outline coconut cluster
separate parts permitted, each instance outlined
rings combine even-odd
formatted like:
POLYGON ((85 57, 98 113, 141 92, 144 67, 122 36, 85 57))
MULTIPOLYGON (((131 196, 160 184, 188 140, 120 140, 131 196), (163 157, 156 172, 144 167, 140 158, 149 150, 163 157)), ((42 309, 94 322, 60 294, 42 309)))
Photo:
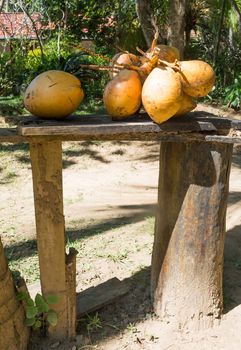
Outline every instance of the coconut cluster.
MULTIPOLYGON (((211 66, 207 63, 200 60, 180 61, 180 55, 177 48, 165 45, 156 45, 157 38, 155 38, 150 49, 145 52, 137 48, 141 55, 137 55, 127 52, 121 52, 115 55, 112 60, 101 56, 111 63, 107 66, 80 65, 88 69, 100 69, 109 70, 111 78, 104 90, 103 99, 107 112, 117 120, 124 119, 138 112, 142 106, 153 121, 159 124, 173 117, 182 116, 195 108, 197 98, 207 95, 212 89, 215 82, 215 75, 211 66)), ((26 109, 35 115, 44 118, 63 118, 71 114, 78 108, 84 97, 84 93, 79 80, 73 75, 64 71, 51 70, 38 75, 30 84, 25 92, 24 103, 26 109)), ((89 54, 99 55, 88 50, 89 54)))
POLYGON ((207 63, 200 60, 180 61, 180 55, 178 49, 165 45, 153 45, 153 47, 146 52, 142 52, 142 56, 137 56, 130 53, 120 53, 114 56, 112 61, 112 65, 116 71, 111 75, 112 79, 107 85, 105 89, 103 98, 106 109, 108 113, 118 119, 123 119, 137 112, 142 105, 152 120, 159 124, 173 117, 181 116, 193 110, 196 106, 197 98, 207 95, 213 88, 215 81, 215 74, 211 66, 207 63))

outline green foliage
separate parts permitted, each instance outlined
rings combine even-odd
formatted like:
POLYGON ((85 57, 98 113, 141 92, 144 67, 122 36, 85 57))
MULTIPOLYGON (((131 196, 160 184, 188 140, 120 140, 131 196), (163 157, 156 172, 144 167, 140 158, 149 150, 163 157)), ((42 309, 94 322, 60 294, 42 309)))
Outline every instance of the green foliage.
MULTIPOLYGON (((102 98, 104 88, 110 78, 108 72, 99 71, 91 70, 85 68, 81 68, 79 64, 83 64, 90 65, 88 64, 99 65, 105 65, 105 66, 109 65, 109 62, 99 57, 92 56, 80 50, 70 55, 65 65, 64 70, 73 74, 79 78, 85 93, 85 101, 89 101, 96 98, 102 98)), ((94 48, 93 50, 97 53, 102 53, 100 49, 94 48)), ((104 51, 104 49, 101 50, 104 51)))
POLYGON ((24 78, 24 53, 17 42, 12 42, 11 46, 12 50, 11 52, 4 52, 0 53, 0 69, 1 73, 0 78, 0 96, 6 95, 12 94, 11 93, 15 94, 19 94, 21 84, 24 78))
POLYGON ((240 98, 241 88, 240 79, 241 63, 240 59, 241 53, 241 45, 240 34, 233 16, 233 10, 231 7, 230 2, 226 3, 224 20, 221 32, 218 55, 214 63, 215 48, 217 40, 217 29, 220 18, 221 4, 221 0, 217 0, 213 1, 209 0, 200 1, 196 0, 191 0, 193 17, 194 16, 195 22, 196 36, 190 41, 185 54, 186 59, 201 59, 208 62, 214 67, 216 75, 216 80, 215 89, 204 99, 212 102, 224 104, 236 109, 240 108, 240 98))
POLYGON ((236 110, 239 110, 241 105, 241 73, 236 79, 235 77, 233 84, 230 85, 225 88, 224 93, 224 103, 236 110))
POLYGON ((90 333, 101 328, 102 328, 102 323, 98 314, 98 311, 94 316, 90 316, 88 313, 86 316, 86 328, 88 333, 90 333))
POLYGON ((21 97, 15 97, 11 95, 7 96, 9 97, 0 97, 0 114, 3 115, 19 115, 24 113, 24 109, 23 102, 21 97))
POLYGON ((24 302, 26 306, 26 317, 25 324, 30 327, 33 327, 34 330, 39 329, 44 333, 46 332, 46 327, 48 324, 52 326, 56 326, 58 319, 57 313, 54 310, 50 309, 50 305, 58 302, 59 298, 54 295, 50 295, 44 298, 41 294, 36 294, 34 301, 26 292, 19 292, 17 295, 17 299, 24 302))

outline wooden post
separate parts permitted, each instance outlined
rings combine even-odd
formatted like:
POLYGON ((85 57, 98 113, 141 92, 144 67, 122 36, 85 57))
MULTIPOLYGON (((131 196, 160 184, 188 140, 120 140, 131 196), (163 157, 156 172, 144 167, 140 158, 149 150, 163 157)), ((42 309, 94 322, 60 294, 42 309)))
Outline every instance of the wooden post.
POLYGON ((220 318, 223 305, 222 284, 225 225, 229 177, 232 151, 232 145, 219 143, 198 142, 176 143, 162 142, 161 147, 158 204, 152 260, 152 279, 151 284, 155 312, 164 320, 178 322, 178 329, 187 328, 201 329, 211 326, 216 318, 220 318))
POLYGON ((68 329, 69 322, 68 318, 72 319, 72 315, 68 315, 68 310, 72 310, 68 305, 67 291, 68 289, 66 274, 65 251, 65 231, 63 209, 62 174, 62 153, 60 141, 38 142, 30 142, 30 151, 32 167, 34 195, 37 237, 37 241, 40 269, 40 275, 42 294, 46 296, 52 294, 57 295, 61 298, 58 303, 50 306, 58 313, 58 322, 56 327, 49 327, 49 333, 52 338, 63 339, 73 334, 73 331, 68 329))
POLYGON ((67 296, 68 318, 68 333, 69 339, 74 339, 76 335, 77 314, 76 281, 76 257, 78 252, 74 248, 70 248, 69 253, 66 257, 66 274, 67 292, 67 296))

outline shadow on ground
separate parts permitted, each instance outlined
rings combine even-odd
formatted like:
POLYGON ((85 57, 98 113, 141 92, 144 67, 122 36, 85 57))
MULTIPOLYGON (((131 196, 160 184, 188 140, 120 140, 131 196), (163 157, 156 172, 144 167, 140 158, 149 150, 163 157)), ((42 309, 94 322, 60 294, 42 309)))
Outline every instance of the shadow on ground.
POLYGON ((237 306, 241 304, 241 253, 240 255, 241 249, 241 225, 237 225, 227 232, 226 236, 224 256, 224 301, 225 313, 231 310, 237 306))
MULTIPOLYGON (((127 216, 123 216, 115 218, 110 218, 106 220, 95 223, 96 222, 90 223, 82 221, 84 227, 81 229, 81 219, 79 225, 77 221, 78 228, 74 230, 66 228, 66 241, 70 244, 78 240, 82 240, 94 236, 103 234, 107 231, 113 229, 119 228, 124 226, 142 221, 145 218, 149 216, 153 216, 155 209, 155 205, 149 204, 143 204, 139 205, 128 205, 124 207, 132 214, 127 216)), ((30 240, 22 241, 11 244, 5 247, 4 249, 9 261, 19 260, 20 258, 29 257, 37 254, 37 246, 36 239, 32 239, 30 240)))
POLYGON ((237 146, 236 146, 233 153, 233 157, 232 159, 233 165, 239 168, 241 168, 241 145, 237 146))
MULTIPOLYGON (((150 293, 150 274, 151 268, 147 267, 140 270, 124 281, 129 284, 129 292, 124 296, 118 299, 118 301, 107 306, 99 310, 97 316, 96 312, 84 316, 77 320, 77 333, 81 334, 81 338, 86 339, 88 338, 92 343, 97 343, 105 339, 110 338, 122 332, 128 328, 131 332, 135 332, 135 324, 140 322, 153 316, 150 293), (100 328, 93 327, 94 330, 88 331, 87 326, 96 315, 100 321, 100 328)), ((33 337, 28 350, 44 350, 48 349, 49 341, 42 338, 33 337)), ((61 345, 61 350, 70 349, 72 345, 68 341, 61 345)), ((83 346, 83 349, 95 349, 95 346, 90 347, 82 343, 77 345, 83 346)))

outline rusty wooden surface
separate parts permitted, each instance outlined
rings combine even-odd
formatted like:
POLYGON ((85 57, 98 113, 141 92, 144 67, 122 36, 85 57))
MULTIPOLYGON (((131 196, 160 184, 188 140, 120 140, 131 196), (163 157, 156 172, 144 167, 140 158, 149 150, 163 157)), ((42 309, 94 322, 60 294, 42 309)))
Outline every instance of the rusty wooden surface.
POLYGON ((152 291, 155 312, 164 320, 176 322, 179 328, 204 328, 212 325, 215 319, 221 316, 223 301, 222 289, 223 257, 226 213, 229 177, 232 152, 232 145, 219 144, 202 142, 190 143, 162 143, 160 153, 160 169, 158 193, 158 204, 155 228, 155 234, 152 258, 152 291))

